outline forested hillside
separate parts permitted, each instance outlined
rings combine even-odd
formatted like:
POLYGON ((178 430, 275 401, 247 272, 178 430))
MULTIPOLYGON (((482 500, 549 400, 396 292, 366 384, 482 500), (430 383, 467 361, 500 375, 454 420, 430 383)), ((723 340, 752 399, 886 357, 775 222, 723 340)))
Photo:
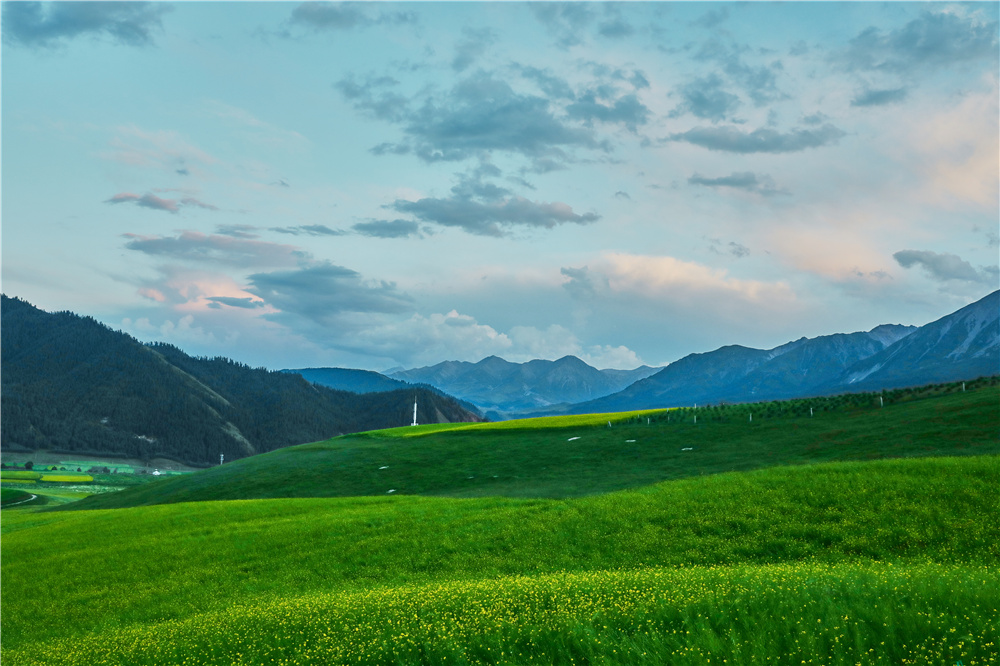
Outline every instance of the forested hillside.
POLYGON ((141 458, 166 457, 197 466, 217 462, 221 453, 229 460, 350 432, 410 424, 414 397, 419 401, 418 419, 423 423, 478 420, 451 399, 421 388, 363 395, 334 390, 312 384, 297 375, 252 368, 225 358, 192 358, 169 344, 143 344, 92 319, 67 312, 49 314, 22 300, 2 296, 2 429, 4 449, 13 450, 50 450, 141 458))

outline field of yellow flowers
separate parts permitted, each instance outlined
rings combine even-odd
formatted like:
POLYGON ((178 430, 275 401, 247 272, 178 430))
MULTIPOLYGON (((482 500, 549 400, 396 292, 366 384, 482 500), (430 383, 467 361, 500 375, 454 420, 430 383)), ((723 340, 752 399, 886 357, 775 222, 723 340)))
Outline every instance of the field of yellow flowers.
POLYGON ((2 664, 613 664, 994 664, 1000 662, 1000 538, 1000 457, 978 456, 796 466, 675 481, 631 491, 568 500, 462 499, 409 497, 289 499, 194 503, 67 513, 5 511, 3 522, 2 664))

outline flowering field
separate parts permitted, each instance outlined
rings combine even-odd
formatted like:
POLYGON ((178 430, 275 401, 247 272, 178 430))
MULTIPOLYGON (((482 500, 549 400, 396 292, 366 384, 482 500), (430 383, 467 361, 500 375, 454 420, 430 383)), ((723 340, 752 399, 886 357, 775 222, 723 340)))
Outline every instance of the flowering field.
POLYGON ((837 565, 799 564, 634 570, 552 574, 430 584, 286 598, 156 624, 115 629, 93 637, 31 646, 23 652, 4 652, 11 662, 27 665, 153 664, 367 664, 708 664, 813 663, 836 664, 992 664, 1000 657, 997 600, 1000 578, 996 569, 929 564, 899 565, 869 563, 837 565))
POLYGON ((567 500, 465 499, 411 497, 287 499, 193 503, 81 512, 5 512, 3 523, 2 663, 7 664, 750 664, 764 663, 863 664, 996 664, 1000 544, 1000 457, 974 456, 795 466, 674 481, 630 491, 567 500))

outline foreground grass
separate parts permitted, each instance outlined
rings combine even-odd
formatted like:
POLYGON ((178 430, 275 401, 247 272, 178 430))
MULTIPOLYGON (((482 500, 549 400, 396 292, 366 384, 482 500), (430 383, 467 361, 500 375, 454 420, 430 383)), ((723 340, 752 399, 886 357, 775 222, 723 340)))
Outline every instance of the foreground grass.
POLYGON ((1000 657, 997 600, 1000 578, 996 570, 933 564, 895 566, 883 564, 785 565, 565 573, 377 589, 352 593, 324 593, 243 606, 154 625, 117 628, 95 637, 33 645, 4 653, 5 660, 26 666, 112 664, 351 664, 379 666, 385 664, 673 664, 861 664, 992 664, 1000 657))
MULTIPOLYGON (((3 514, 3 662, 15 664, 49 655, 53 641, 93 639, 118 648, 138 632, 197 626, 195 615, 241 618, 237 606, 264 613, 257 628, 276 646, 296 643, 301 620, 280 620, 285 605, 318 595, 335 606, 342 595, 387 593, 396 588, 473 585, 497 580, 604 571, 683 567, 768 567, 776 564, 865 566, 876 561, 907 567, 930 562, 958 566, 953 575, 996 600, 995 567, 1000 558, 1000 457, 917 459, 786 467, 669 482, 637 490, 569 500, 459 499, 414 497, 257 500, 166 505, 109 511, 3 514)), ((912 625, 927 620, 921 613, 950 618, 960 606, 971 619, 975 604, 950 606, 943 593, 904 611, 912 625)), ((862 600, 842 610, 851 618, 868 617, 862 609, 874 600, 855 590, 862 600)), ((495 641, 514 644, 528 637, 517 624, 495 641)), ((850 589, 854 574, 838 569, 836 588, 850 589)), ((892 606, 928 593, 915 590, 891 597, 892 606)), ((954 628, 980 641, 981 623, 954 628)), ((877 637, 895 633, 888 616, 877 637)), ((598 622, 585 613, 566 622, 598 622)), ((800 600, 805 603, 826 588, 821 585, 800 600)), ((646 616, 639 612, 631 622, 638 628, 646 616)), ((925 580, 930 589, 940 585, 932 575, 925 580)), ((228 652, 213 663, 232 663, 228 652)))
POLYGON ((391 494, 473 497, 569 498, 639 487, 670 479, 808 463, 918 456, 959 456, 1000 453, 997 427, 1000 422, 1000 385, 879 407, 876 401, 864 409, 792 414, 782 411, 790 402, 738 409, 758 409, 752 423, 744 418, 720 417, 717 409, 703 409, 696 425, 691 412, 681 411, 554 417, 487 424, 448 424, 365 433, 284 449, 191 474, 160 480, 113 494, 92 497, 64 508, 97 509, 192 501, 289 497, 371 496, 391 494))

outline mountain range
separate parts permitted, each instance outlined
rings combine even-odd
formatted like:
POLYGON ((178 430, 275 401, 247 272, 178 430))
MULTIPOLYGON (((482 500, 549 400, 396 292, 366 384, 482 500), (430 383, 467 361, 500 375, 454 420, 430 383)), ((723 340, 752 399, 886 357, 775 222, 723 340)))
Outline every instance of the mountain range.
POLYGON ((514 412, 529 412, 550 407, 557 404, 583 402, 618 392, 637 381, 657 372, 658 368, 643 366, 632 370, 596 369, 574 356, 566 356, 555 361, 535 360, 524 363, 512 363, 494 355, 475 363, 458 361, 446 361, 432 366, 391 372, 388 377, 409 382, 430 384, 449 394, 470 402, 481 408, 489 418, 501 418, 514 412))
POLYGON ((869 391, 967 379, 1000 374, 1000 291, 996 291, 960 310, 921 327, 883 325, 866 332, 803 338, 766 351, 733 345, 685 357, 614 395, 565 407, 552 413, 589 413, 713 403, 761 401, 850 392, 869 391))
MULTIPOLYGON (((699 404, 773 400, 856 391, 868 391, 966 379, 1000 373, 1000 290, 923 327, 883 324, 868 331, 803 338, 766 350, 730 345, 710 352, 691 354, 662 368, 640 367, 633 370, 599 370, 570 355, 555 361, 538 360, 516 364, 492 355, 476 363, 449 360, 426 368, 388 370, 380 381, 423 382, 477 406, 492 419, 571 413, 605 412, 699 404)), ((348 383, 327 385, 348 390, 348 383)))
POLYGON ((22 300, 3 296, 0 308, 2 365, 0 420, 4 450, 44 450, 149 459, 160 456, 195 466, 216 463, 222 453, 229 460, 347 433, 410 424, 414 398, 419 402, 418 422, 425 423, 482 420, 438 391, 417 387, 363 395, 318 386, 297 375, 254 368, 223 358, 193 358, 170 344, 144 344, 93 319, 68 312, 47 313, 22 300))

